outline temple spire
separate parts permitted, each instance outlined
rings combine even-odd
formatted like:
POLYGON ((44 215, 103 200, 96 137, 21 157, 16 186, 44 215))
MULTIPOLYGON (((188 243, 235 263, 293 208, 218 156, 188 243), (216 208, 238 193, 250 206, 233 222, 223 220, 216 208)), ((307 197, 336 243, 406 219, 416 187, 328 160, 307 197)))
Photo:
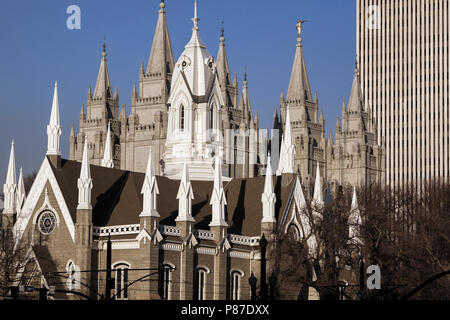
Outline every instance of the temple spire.
POLYGON ((187 161, 185 158, 182 176, 177 196, 179 202, 178 211, 178 215, 176 219, 177 222, 193 222, 195 221, 192 215, 192 200, 194 199, 194 195, 189 177, 187 161))
POLYGON ((253 115, 250 100, 249 94, 248 87, 247 73, 245 71, 244 75, 244 79, 243 84, 244 84, 243 88, 240 102, 239 107, 242 110, 244 118, 251 119, 253 118, 253 115))
POLYGON ((105 145, 104 152, 104 156, 102 160, 102 166, 105 167, 110 168, 114 168, 113 151, 112 147, 113 147, 111 139, 111 125, 109 121, 108 126, 108 130, 107 132, 105 145))
POLYGON ((105 99, 111 97, 112 97, 112 92, 110 78, 107 64, 106 41, 103 44, 102 57, 94 92, 94 98, 101 98, 105 99))
POLYGON ((140 216, 155 217, 160 217, 157 211, 157 195, 159 194, 159 190, 156 178, 155 171, 153 167, 152 156, 152 149, 150 148, 147 164, 146 174, 144 180, 143 186, 142 187, 141 194, 143 194, 143 210, 140 216))
POLYGON ((9 161, 7 174, 6 181, 3 188, 4 198, 4 205, 3 214, 16 214, 16 194, 17 190, 16 175, 15 156, 14 145, 14 141, 12 141, 9 161))
MULTIPOLYGON (((174 68, 174 60, 172 48, 167 21, 164 0, 160 4, 160 8, 155 32, 152 44, 152 48, 150 54, 147 67, 147 74, 154 75, 166 76, 168 73, 172 73, 174 68)), ((141 70, 142 75, 144 70, 144 69, 142 65, 141 70)))
POLYGON ((209 226, 212 227, 224 227, 229 226, 225 220, 225 206, 227 203, 223 187, 222 178, 222 159, 218 156, 216 156, 215 161, 214 183, 214 187, 211 198, 210 205, 212 205, 212 220, 209 226))
POLYGON ((228 104, 232 104, 231 98, 227 91, 227 87, 232 84, 231 79, 231 75, 227 56, 226 51, 225 44, 224 29, 222 24, 220 41, 219 50, 217 56, 216 67, 217 65, 217 72, 222 94, 224 101, 228 104))
POLYGON ((83 153, 82 160, 80 175, 78 182, 78 204, 77 209, 92 209, 91 200, 91 191, 93 186, 90 169, 88 150, 88 140, 85 136, 85 141, 83 153))
POLYGON ((300 37, 301 29, 300 29, 297 41, 296 51, 290 79, 288 91, 286 97, 287 102, 294 102, 297 104, 304 104, 306 99, 311 102, 312 98, 309 80, 303 50, 302 38, 300 37))
POLYGON ((61 155, 60 148, 60 142, 61 130, 60 121, 59 108, 58 93, 58 89, 57 82, 55 82, 54 93, 50 121, 47 127, 48 144, 47 151, 46 155, 61 155))
POLYGON ((348 111, 351 112, 362 112, 363 110, 363 101, 361 88, 360 83, 359 72, 357 67, 356 66, 354 72, 354 76, 351 93, 348 105, 348 111))

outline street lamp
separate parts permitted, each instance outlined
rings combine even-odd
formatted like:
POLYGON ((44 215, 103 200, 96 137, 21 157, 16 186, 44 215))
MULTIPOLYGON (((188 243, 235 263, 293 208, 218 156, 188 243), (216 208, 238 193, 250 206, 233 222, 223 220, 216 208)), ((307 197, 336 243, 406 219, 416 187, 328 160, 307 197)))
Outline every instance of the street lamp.
POLYGON ((260 297, 263 301, 267 300, 267 295, 266 274, 266 250, 268 243, 268 242, 264 234, 263 234, 260 240, 261 254, 261 274, 260 293, 260 297))
POLYGON ((256 290, 257 280, 252 271, 250 278, 249 279, 249 284, 251 288, 251 300, 254 301, 256 300, 256 290))

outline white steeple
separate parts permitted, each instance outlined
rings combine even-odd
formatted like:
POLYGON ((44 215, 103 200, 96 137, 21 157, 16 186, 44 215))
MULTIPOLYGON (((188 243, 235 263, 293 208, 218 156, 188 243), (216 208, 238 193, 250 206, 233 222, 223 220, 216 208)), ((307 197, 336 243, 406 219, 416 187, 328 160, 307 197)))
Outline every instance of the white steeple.
POLYGON ((275 210, 276 196, 274 192, 272 167, 271 164, 271 157, 269 152, 267 161, 267 165, 265 181, 264 192, 261 200, 263 204, 263 217, 262 222, 272 223, 276 223, 275 216, 275 210))
POLYGON ((315 182, 314 191, 312 205, 313 212, 313 216, 319 220, 322 220, 323 217, 322 212, 324 208, 324 203, 322 190, 322 186, 320 172, 320 165, 318 161, 317 163, 316 175, 315 182))
POLYGON ((185 160, 184 165, 182 176, 182 181, 181 179, 179 188, 177 198, 179 202, 178 217, 177 215, 176 221, 184 221, 193 222, 195 221, 192 215, 192 201, 194 198, 193 192, 191 184, 189 177, 188 169, 187 160, 185 160))
POLYGON ((143 194, 143 210, 140 216, 142 217, 146 216, 147 217, 160 217, 157 211, 157 195, 159 194, 159 190, 152 161, 152 149, 150 148, 147 166, 146 173, 144 180, 143 186, 142 187, 141 194, 143 194))
POLYGON ((61 155, 60 148, 60 141, 61 131, 59 111, 58 90, 57 82, 55 82, 54 96, 53 99, 51 114, 49 125, 47 126, 48 144, 47 151, 46 155, 61 155))
POLYGON ((21 166, 19 176, 17 192, 16 197, 16 204, 17 212, 19 213, 26 199, 26 195, 23 175, 22 168, 21 166))
POLYGON ((109 121, 107 135, 105 144, 104 155, 101 165, 104 167, 110 168, 114 168, 113 153, 112 149, 111 132, 111 126, 109 121))
POLYGON ((88 140, 85 136, 85 141, 83 153, 81 169, 80 176, 78 180, 78 204, 77 209, 92 209, 91 200, 91 191, 93 186, 90 169, 88 151, 88 140))
POLYGON ((11 149, 8 168, 7 174, 6 181, 3 188, 4 198, 4 207, 3 214, 16 214, 16 193, 17 189, 16 178, 15 155, 14 150, 14 140, 11 144, 11 149))
POLYGON ((349 218, 348 217, 349 229, 349 242, 358 243, 362 243, 362 241, 360 237, 360 230, 362 223, 362 219, 361 217, 357 199, 356 187, 354 187, 353 192, 352 201, 349 218))
POLYGON ((221 227, 227 227, 228 225, 225 219, 225 206, 227 203, 223 187, 222 178, 222 159, 218 156, 216 156, 215 161, 214 183, 214 187, 211 198, 210 205, 212 205, 212 220, 209 226, 214 227, 218 226, 221 227))
POLYGON ((315 203, 316 207, 321 206, 323 206, 324 203, 323 198, 322 188, 320 170, 320 165, 318 161, 317 163, 316 175, 315 182, 314 193, 313 197, 314 205, 315 203))
POLYGON ((285 173, 294 173, 294 166, 295 146, 292 141, 291 123, 290 116, 290 110, 289 105, 287 105, 286 114, 285 128, 282 140, 280 154, 279 167, 278 165, 277 175, 279 176, 285 173))

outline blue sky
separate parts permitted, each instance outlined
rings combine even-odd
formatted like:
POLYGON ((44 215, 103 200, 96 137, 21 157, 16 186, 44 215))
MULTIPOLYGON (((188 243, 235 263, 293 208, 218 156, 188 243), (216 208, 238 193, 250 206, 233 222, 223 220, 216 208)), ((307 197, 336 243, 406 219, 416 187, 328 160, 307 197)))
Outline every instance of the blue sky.
MULTIPOLYGON (((148 60, 159 7, 159 0, 94 0, 42 0, 38 1, 4 0, 0 2, 0 165, 0 186, 5 181, 11 139, 15 139, 17 171, 22 165, 25 174, 38 169, 46 152, 46 127, 50 114, 54 81, 58 80, 61 118, 63 132, 61 142, 63 158, 68 158, 68 138, 72 122, 77 128, 81 104, 85 103, 89 84, 94 86, 100 62, 102 42, 105 36, 107 40, 108 63, 112 84, 119 87, 120 103, 129 106, 133 82, 138 80, 140 63, 148 60), (81 7, 81 30, 68 30, 66 26, 66 10, 72 3, 81 7)), ((257 0, 198 0, 198 8, 200 35, 212 55, 217 56, 221 23, 224 19, 227 52, 232 73, 237 72, 242 87, 243 73, 247 69, 252 109, 259 112, 261 127, 270 127, 275 107, 279 105, 280 90, 287 90, 296 44, 296 23, 298 18, 310 20, 304 26, 303 37, 304 49, 312 90, 318 90, 320 108, 324 110, 327 132, 335 127, 336 118, 340 113, 343 98, 347 100, 350 93, 355 62, 355 0, 285 0, 281 1, 257 0)), ((191 34, 193 10, 193 0, 166 0, 166 10, 175 59, 180 55, 191 34)))

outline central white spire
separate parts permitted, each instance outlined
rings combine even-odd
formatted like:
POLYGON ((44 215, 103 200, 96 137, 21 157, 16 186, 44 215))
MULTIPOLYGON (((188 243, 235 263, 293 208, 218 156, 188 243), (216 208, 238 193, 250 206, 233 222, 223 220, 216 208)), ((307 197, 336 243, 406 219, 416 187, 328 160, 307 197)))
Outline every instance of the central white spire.
POLYGON ((47 127, 48 142, 47 155, 61 155, 60 148, 60 141, 61 131, 59 111, 58 90, 58 85, 56 81, 55 83, 54 94, 51 113, 50 121, 47 127))

